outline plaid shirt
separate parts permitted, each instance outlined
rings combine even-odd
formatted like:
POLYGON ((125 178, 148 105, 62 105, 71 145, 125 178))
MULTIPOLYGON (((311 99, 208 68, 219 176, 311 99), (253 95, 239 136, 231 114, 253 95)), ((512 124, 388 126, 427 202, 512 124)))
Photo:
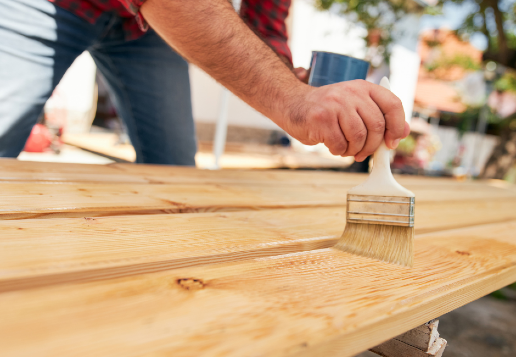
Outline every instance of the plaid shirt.
MULTIPOLYGON (((271 46, 278 54, 283 56, 292 62, 292 56, 287 44, 287 35, 285 21, 290 6, 291 0, 242 0, 241 9, 240 13, 245 22, 271 46)), ((71 12, 89 22, 93 24, 103 12, 112 11, 116 12, 120 17, 125 18, 123 25, 126 39, 130 40, 138 38, 148 29, 148 25, 138 10, 146 0, 48 0, 71 12)))

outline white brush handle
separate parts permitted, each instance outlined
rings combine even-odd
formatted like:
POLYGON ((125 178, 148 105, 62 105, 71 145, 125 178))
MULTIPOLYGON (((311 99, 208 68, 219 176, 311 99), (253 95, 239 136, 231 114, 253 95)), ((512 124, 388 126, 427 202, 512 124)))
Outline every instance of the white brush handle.
MULTIPOLYGON (((388 196, 409 197, 415 197, 414 193, 406 189, 396 182, 392 174, 390 167, 390 157, 389 150, 384 142, 381 144, 374 154, 373 159, 373 169, 366 181, 358 186, 351 188, 348 192, 349 194, 366 195, 388 196)), ((390 90, 390 85, 387 78, 383 77, 380 83, 383 87, 390 90)))

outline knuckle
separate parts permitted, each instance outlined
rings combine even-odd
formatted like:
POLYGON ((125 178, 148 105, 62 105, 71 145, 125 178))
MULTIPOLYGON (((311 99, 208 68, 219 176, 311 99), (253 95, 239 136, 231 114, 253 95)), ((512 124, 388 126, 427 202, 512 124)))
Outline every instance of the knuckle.
POLYGON ((385 130, 385 125, 386 127, 385 121, 383 118, 381 119, 377 119, 372 122, 368 127, 369 130, 376 133, 383 133, 385 130))
POLYGON ((334 103, 338 103, 341 101, 342 97, 342 93, 340 89, 341 88, 331 88, 328 92, 326 96, 326 99, 334 103))
POLYGON ((367 130, 363 128, 357 130, 354 130, 351 136, 352 141, 356 141, 359 142, 365 140, 367 136, 367 130))
POLYGON ((346 152, 346 151, 348 147, 346 142, 341 142, 336 148, 336 153, 333 155, 340 155, 346 152))
POLYGON ((312 131, 308 133, 307 144, 305 145, 315 145, 321 142, 321 141, 318 134, 312 131))
POLYGON ((400 98, 394 95, 393 94, 392 106, 392 110, 401 111, 399 110, 403 111, 403 105, 400 98))
POLYGON ((339 148, 335 147, 330 147, 332 148, 329 148, 331 154, 334 155, 340 155, 343 151, 342 152, 339 148))

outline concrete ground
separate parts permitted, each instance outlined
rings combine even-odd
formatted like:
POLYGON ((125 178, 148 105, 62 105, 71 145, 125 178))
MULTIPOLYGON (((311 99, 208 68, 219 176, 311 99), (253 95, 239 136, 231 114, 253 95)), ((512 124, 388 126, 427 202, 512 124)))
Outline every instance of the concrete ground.
MULTIPOLYGON (((440 336, 449 342, 442 357, 516 357, 516 300, 514 291, 506 288, 496 295, 504 294, 503 299, 487 296, 455 310, 440 317, 439 330, 440 336)), ((375 353, 365 352, 355 357, 378 357, 375 353)))

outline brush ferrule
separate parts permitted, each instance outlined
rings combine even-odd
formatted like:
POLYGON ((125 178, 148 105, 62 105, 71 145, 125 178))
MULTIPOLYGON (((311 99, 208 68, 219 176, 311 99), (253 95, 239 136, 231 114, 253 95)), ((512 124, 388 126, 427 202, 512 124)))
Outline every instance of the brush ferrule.
POLYGON ((347 222, 370 224, 393 225, 409 227, 414 227, 414 215, 415 197, 378 196, 358 195, 347 194, 347 222))

